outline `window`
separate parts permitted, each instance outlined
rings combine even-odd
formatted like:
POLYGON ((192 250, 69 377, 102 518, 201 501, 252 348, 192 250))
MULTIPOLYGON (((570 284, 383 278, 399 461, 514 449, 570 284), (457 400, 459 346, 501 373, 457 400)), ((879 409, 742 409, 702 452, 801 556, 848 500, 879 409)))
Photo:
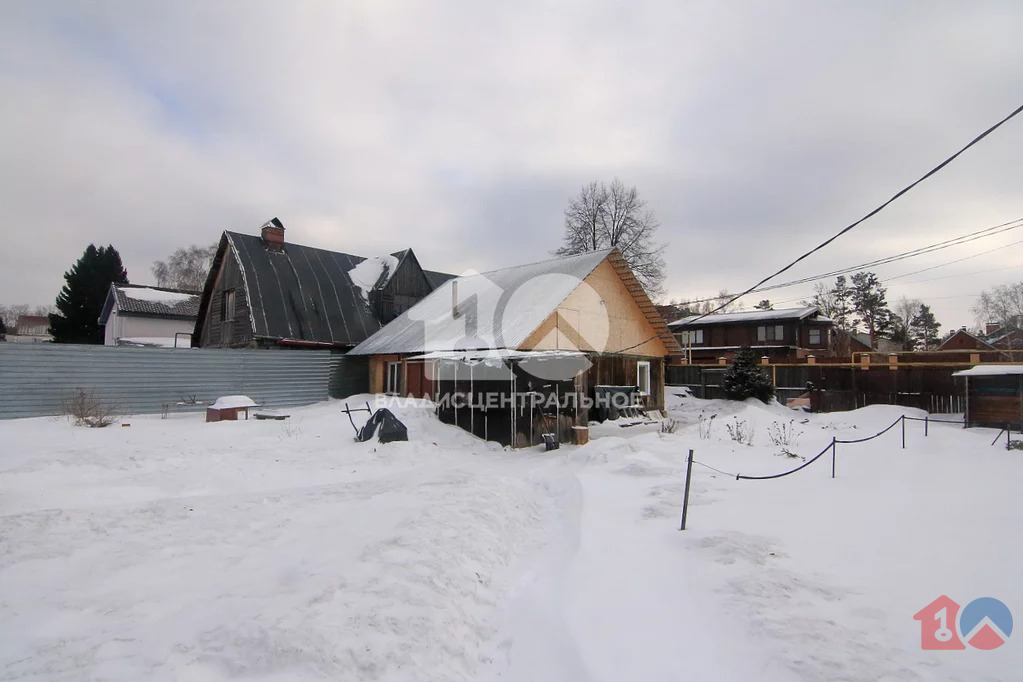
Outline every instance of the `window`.
POLYGON ((809 345, 821 345, 821 328, 809 328, 809 345))
POLYGON ((227 290, 223 292, 221 315, 221 321, 232 321, 235 316, 235 294, 234 290, 227 290))
POLYGON ((772 326, 759 326, 757 334, 758 341, 762 342, 769 341, 780 341, 784 340, 784 325, 774 325, 772 326))
POLYGON ((389 362, 387 366, 387 370, 386 393, 396 395, 400 394, 401 386, 401 362, 389 362))
POLYGON ((704 329, 697 329, 699 330, 682 331, 680 336, 681 336, 680 342, 682 346, 702 344, 704 341, 704 329))
POLYGON ((649 395, 651 390, 651 378, 650 363, 647 361, 639 361, 637 364, 637 385, 641 395, 649 395))

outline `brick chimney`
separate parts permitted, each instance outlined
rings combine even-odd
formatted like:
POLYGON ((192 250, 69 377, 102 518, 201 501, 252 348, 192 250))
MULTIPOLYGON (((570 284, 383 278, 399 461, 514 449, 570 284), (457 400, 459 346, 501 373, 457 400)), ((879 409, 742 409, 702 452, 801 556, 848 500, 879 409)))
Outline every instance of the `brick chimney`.
POLYGON ((285 229, 282 223, 276 216, 262 226, 261 235, 268 251, 282 251, 285 243, 285 229))
POLYGON ((1001 324, 996 322, 988 322, 985 327, 985 335, 988 336, 992 335, 999 331, 1001 327, 1001 324))

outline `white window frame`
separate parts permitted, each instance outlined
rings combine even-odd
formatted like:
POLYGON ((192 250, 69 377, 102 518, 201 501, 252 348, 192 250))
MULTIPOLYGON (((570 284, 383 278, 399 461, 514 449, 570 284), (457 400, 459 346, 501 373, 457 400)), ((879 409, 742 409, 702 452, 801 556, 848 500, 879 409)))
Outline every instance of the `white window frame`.
POLYGON ((781 324, 776 325, 764 325, 758 326, 757 334, 758 342, 777 341, 783 341, 785 334, 785 326, 781 324))
POLYGON ((392 361, 387 363, 386 368, 385 393, 392 395, 400 395, 402 373, 401 369, 402 361, 392 361))
POLYGON ((681 341, 682 345, 698 345, 704 343, 704 329, 698 329, 696 330, 690 330, 682 331, 681 335, 682 337, 681 341))
POLYGON ((649 361, 637 361, 637 386, 641 396, 645 396, 650 395, 652 384, 652 377, 650 363, 649 361), (645 382, 644 379, 644 368, 645 370, 645 382))

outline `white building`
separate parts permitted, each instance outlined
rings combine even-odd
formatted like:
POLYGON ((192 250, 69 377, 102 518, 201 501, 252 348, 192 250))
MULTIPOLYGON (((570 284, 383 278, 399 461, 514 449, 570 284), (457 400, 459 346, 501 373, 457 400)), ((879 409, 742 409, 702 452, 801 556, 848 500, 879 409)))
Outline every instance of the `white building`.
POLYGON ((194 329, 200 301, 200 293, 165 288, 112 284, 98 322, 105 327, 105 345, 114 346, 182 347, 187 348, 191 346, 191 335, 194 329))

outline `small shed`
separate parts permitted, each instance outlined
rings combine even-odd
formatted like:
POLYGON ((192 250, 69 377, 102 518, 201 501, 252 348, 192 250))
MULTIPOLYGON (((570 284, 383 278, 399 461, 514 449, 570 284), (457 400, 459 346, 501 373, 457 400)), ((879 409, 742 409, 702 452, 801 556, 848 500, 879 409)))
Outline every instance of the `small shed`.
POLYGON ((248 418, 248 408, 259 407, 252 399, 247 396, 241 395, 234 395, 219 397, 213 404, 208 406, 206 412, 206 422, 233 421, 238 420, 240 414, 244 413, 246 421, 248 418))
POLYGON ((1016 430, 1023 430, 1023 364, 981 365, 957 372, 953 376, 965 378, 966 409, 966 424, 972 426, 1009 427, 1016 430))

